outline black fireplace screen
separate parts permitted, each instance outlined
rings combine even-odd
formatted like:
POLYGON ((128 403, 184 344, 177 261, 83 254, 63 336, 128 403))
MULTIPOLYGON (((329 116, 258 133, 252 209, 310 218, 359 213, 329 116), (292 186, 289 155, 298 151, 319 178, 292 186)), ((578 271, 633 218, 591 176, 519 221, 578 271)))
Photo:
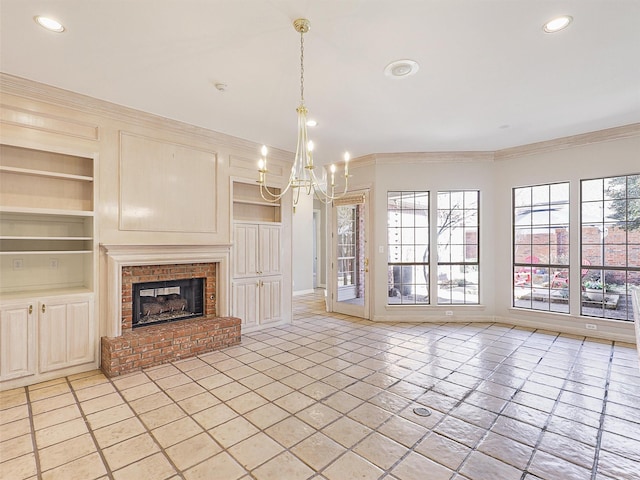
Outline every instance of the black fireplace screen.
POLYGON ((133 320, 132 324, 133 328, 149 325, 197 317, 204 315, 204 288, 205 278, 191 278, 186 279, 139 283, 133 285, 133 320))

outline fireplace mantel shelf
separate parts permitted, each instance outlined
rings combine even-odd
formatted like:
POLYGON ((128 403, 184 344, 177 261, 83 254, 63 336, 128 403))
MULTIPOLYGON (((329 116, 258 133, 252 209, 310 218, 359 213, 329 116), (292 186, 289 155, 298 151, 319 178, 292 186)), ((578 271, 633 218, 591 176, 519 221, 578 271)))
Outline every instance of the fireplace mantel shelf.
POLYGON ((189 261, 194 260, 197 256, 202 255, 205 260, 209 259, 211 254, 226 252, 230 252, 231 244, 201 245, 138 245, 100 244, 101 248, 108 257, 124 261, 131 261, 138 265, 150 264, 149 261, 155 264, 172 263, 176 263, 175 260, 187 255, 189 261), (166 254, 168 258, 163 258, 166 254))

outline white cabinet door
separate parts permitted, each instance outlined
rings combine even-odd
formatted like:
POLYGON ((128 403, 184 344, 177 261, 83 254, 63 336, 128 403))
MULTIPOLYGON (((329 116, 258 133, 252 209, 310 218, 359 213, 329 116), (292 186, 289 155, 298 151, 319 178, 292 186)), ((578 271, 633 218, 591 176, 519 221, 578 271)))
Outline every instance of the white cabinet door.
POLYGON ((259 271, 261 275, 272 275, 281 273, 281 234, 282 228, 278 225, 260 225, 259 232, 260 254, 260 266, 259 271))
POLYGON ((93 300, 85 298, 46 299, 41 301, 39 306, 40 360, 40 371, 44 372, 95 361, 95 345, 93 331, 93 300))
POLYGON ((264 275, 272 275, 281 273, 281 235, 282 227, 278 225, 236 224, 234 228, 234 277, 237 278, 264 275))
POLYGON ((258 225, 250 224, 236 224, 234 227, 234 277, 238 278, 258 275, 259 266, 258 255, 258 236, 259 232, 258 225))
POLYGON ((252 326, 259 324, 259 312, 258 308, 259 300, 259 280, 255 278, 251 278, 232 282, 232 305, 233 315, 241 319, 244 326, 252 326))
POLYGON ((279 321, 282 316, 281 307, 282 309, 282 279, 281 275, 276 277, 267 277, 261 279, 260 288, 260 323, 263 324, 279 321))
POLYGON ((282 317, 282 298, 283 290, 281 270, 281 247, 282 225, 243 223, 235 223, 234 228, 234 280, 232 284, 232 314, 241 319, 243 326, 249 327, 279 321, 282 317))
POLYGON ((35 302, 27 302, 0 308, 0 380, 5 380, 27 376, 35 374, 35 315, 34 310, 35 302))
POLYGON ((67 304, 55 304, 52 302, 44 301, 39 303, 39 333, 40 347, 39 351, 40 357, 40 371, 45 372, 66 366, 66 334, 67 328, 66 324, 67 310, 67 304))
POLYGON ((92 309, 92 302, 88 301, 78 301, 67 305, 67 363, 70 365, 75 365, 93 361, 95 348, 93 330, 92 309))

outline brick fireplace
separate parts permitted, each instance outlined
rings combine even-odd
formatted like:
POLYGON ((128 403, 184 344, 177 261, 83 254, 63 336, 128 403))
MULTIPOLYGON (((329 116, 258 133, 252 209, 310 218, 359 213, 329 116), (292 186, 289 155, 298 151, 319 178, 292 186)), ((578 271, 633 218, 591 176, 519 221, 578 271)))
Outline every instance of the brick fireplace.
POLYGON ((240 319, 228 316, 229 278, 229 246, 123 246, 103 245, 101 249, 102 259, 106 261, 107 307, 101 317, 107 320, 101 327, 101 367, 105 374, 111 377, 139 370, 143 368, 193 356, 240 343, 240 319), (204 315, 197 318, 183 319, 168 323, 146 325, 133 329, 133 284, 170 281, 204 277, 204 315))
POLYGON ((186 279, 205 278, 204 298, 205 302, 204 311, 204 316, 216 316, 216 263, 189 263, 185 264, 152 265, 130 266, 122 266, 122 332, 132 330, 133 314, 133 296, 132 291, 135 284, 155 282, 163 282, 186 279))

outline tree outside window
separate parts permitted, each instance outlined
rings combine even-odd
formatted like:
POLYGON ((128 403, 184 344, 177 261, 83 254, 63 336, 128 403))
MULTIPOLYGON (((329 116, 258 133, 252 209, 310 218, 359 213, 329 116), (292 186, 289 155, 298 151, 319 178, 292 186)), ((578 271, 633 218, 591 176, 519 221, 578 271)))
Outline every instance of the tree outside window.
POLYGON ((438 192, 437 202, 438 256, 438 304, 479 304, 479 191, 473 191, 444 191, 438 192))
POLYGON ((581 181, 581 270, 582 292, 581 315, 629 321, 633 321, 631 298, 632 291, 640 288, 640 175, 631 175, 585 180, 581 181))

